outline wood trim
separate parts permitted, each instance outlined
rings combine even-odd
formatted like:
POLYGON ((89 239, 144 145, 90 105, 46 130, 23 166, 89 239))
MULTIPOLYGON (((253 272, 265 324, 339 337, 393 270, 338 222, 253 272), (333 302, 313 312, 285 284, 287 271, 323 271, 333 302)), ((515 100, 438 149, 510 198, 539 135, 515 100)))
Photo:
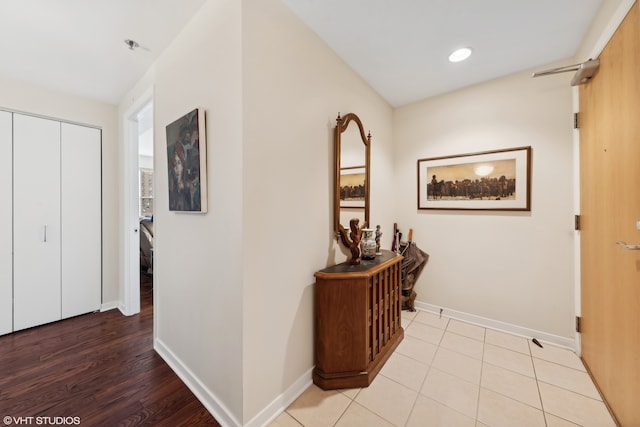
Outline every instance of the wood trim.
POLYGON ((640 240, 640 235, 635 226, 640 210, 640 196, 635 185, 640 181, 640 144, 640 125, 637 119, 640 105, 640 12, 636 2, 599 57, 600 69, 590 82, 580 87, 580 101, 581 123, 580 136, 581 256, 581 277, 582 357, 616 418, 622 426, 640 426, 640 413, 637 409, 637 398, 640 394, 640 367, 637 356, 640 352, 640 285, 640 252, 622 249, 614 242, 619 241, 635 244, 640 240))

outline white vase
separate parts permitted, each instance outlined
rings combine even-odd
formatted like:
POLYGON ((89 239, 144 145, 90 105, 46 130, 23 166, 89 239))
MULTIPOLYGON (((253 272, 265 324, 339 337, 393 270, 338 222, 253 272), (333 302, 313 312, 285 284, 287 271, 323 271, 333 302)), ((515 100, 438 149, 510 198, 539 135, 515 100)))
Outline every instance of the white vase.
POLYGON ((362 239, 360 244, 361 252, 361 259, 368 260, 375 259, 376 254, 375 229, 363 229, 362 239))

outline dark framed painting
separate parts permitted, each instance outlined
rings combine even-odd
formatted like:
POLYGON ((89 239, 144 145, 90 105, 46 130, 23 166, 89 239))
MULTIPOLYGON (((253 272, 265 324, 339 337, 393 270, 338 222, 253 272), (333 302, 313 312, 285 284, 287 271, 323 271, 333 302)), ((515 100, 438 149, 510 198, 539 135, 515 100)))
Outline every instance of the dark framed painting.
POLYGON ((519 147, 515 148, 422 159, 417 161, 418 191, 418 209, 471 210, 498 210, 531 211, 531 147, 519 147))
POLYGON ((365 208, 366 188, 366 170, 365 166, 358 166, 354 167, 340 168, 340 208, 365 208))
POLYGON ((166 126, 168 172, 169 210, 179 212, 207 213, 207 186, 205 113, 203 109, 197 108, 166 126))

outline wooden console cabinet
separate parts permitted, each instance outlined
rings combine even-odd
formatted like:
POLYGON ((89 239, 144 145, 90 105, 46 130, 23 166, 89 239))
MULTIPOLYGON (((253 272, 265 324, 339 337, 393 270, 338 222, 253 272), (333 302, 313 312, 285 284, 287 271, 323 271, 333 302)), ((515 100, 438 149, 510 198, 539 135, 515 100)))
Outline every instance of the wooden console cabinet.
POLYGON ((393 351, 403 338, 404 332, 401 326, 401 257, 390 251, 384 251, 374 260, 362 260, 361 265, 339 264, 316 272, 315 299, 316 324, 315 329, 315 354, 316 364, 313 374, 313 382, 323 389, 360 388, 368 386, 373 380, 393 351))

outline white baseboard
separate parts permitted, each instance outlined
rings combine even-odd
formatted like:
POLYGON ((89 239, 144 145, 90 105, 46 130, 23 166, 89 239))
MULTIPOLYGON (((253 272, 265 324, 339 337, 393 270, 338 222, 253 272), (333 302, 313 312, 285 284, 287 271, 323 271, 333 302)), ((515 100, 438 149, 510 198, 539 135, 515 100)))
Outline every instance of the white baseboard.
POLYGON ((221 425, 227 427, 239 427, 243 424, 237 420, 226 407, 216 397, 184 364, 162 341, 156 338, 154 341, 154 348, 157 352, 192 392, 196 397, 221 425))
MULTIPOLYGON (((159 354, 221 425, 238 427, 243 426, 215 396, 209 389, 200 382, 197 378, 167 346, 160 339, 155 339, 154 348, 159 354)), ((576 351, 576 343, 574 339, 559 336, 479 316, 444 308, 442 314, 448 317, 491 329, 524 337, 528 339, 535 338, 542 342, 576 351)), ((312 384, 312 367, 261 411, 248 422, 244 427, 265 427, 275 419, 312 384)), ((415 301, 415 309, 436 314, 440 314, 440 307, 427 303, 415 301)))
POLYGON ((270 424, 275 419, 312 384, 312 375, 313 367, 312 367, 266 407, 246 424, 245 427, 264 427, 270 424))
MULTIPOLYGON (((569 349, 575 351, 576 342, 572 339, 542 332, 523 327, 454 310, 447 309, 443 309, 443 315, 455 319, 478 325, 483 327, 524 337, 528 339, 535 338, 544 343, 569 349)), ((251 420, 245 427, 262 427, 266 426, 276 418, 312 384, 312 374, 313 368, 311 368, 295 382, 251 420)), ((422 302, 416 301, 415 306, 416 309, 436 314, 440 314, 440 307, 422 302)))
MULTIPOLYGON (((536 338, 538 341, 565 348, 575 351, 577 350, 575 339, 567 338, 503 322, 487 318, 454 310, 443 308, 442 315, 451 318, 463 321, 487 328, 512 334, 524 337, 528 339, 536 338)), ((440 314, 441 307, 419 301, 415 301, 415 308, 424 311, 436 314, 440 314)))
POLYGON ((131 314, 127 312, 126 307, 122 302, 118 302, 120 303, 117 303, 117 308, 121 313, 123 315, 129 317, 127 316, 131 316, 131 314))
POLYGON ((101 312, 107 311, 115 309, 119 307, 119 303, 116 301, 111 301, 113 302, 102 303, 100 309, 101 312))
POLYGON ((121 313, 125 316, 131 316, 140 313, 140 311, 133 311, 129 310, 127 306, 123 303, 118 303, 117 307, 121 313))
MULTIPOLYGON (((198 379, 166 345, 159 339, 154 339, 154 349, 158 353, 205 407, 222 426, 233 427, 243 426, 216 397, 206 386, 201 383, 198 379)), ((244 427, 265 427, 276 418, 312 384, 312 367, 260 412, 249 421, 244 427)))

